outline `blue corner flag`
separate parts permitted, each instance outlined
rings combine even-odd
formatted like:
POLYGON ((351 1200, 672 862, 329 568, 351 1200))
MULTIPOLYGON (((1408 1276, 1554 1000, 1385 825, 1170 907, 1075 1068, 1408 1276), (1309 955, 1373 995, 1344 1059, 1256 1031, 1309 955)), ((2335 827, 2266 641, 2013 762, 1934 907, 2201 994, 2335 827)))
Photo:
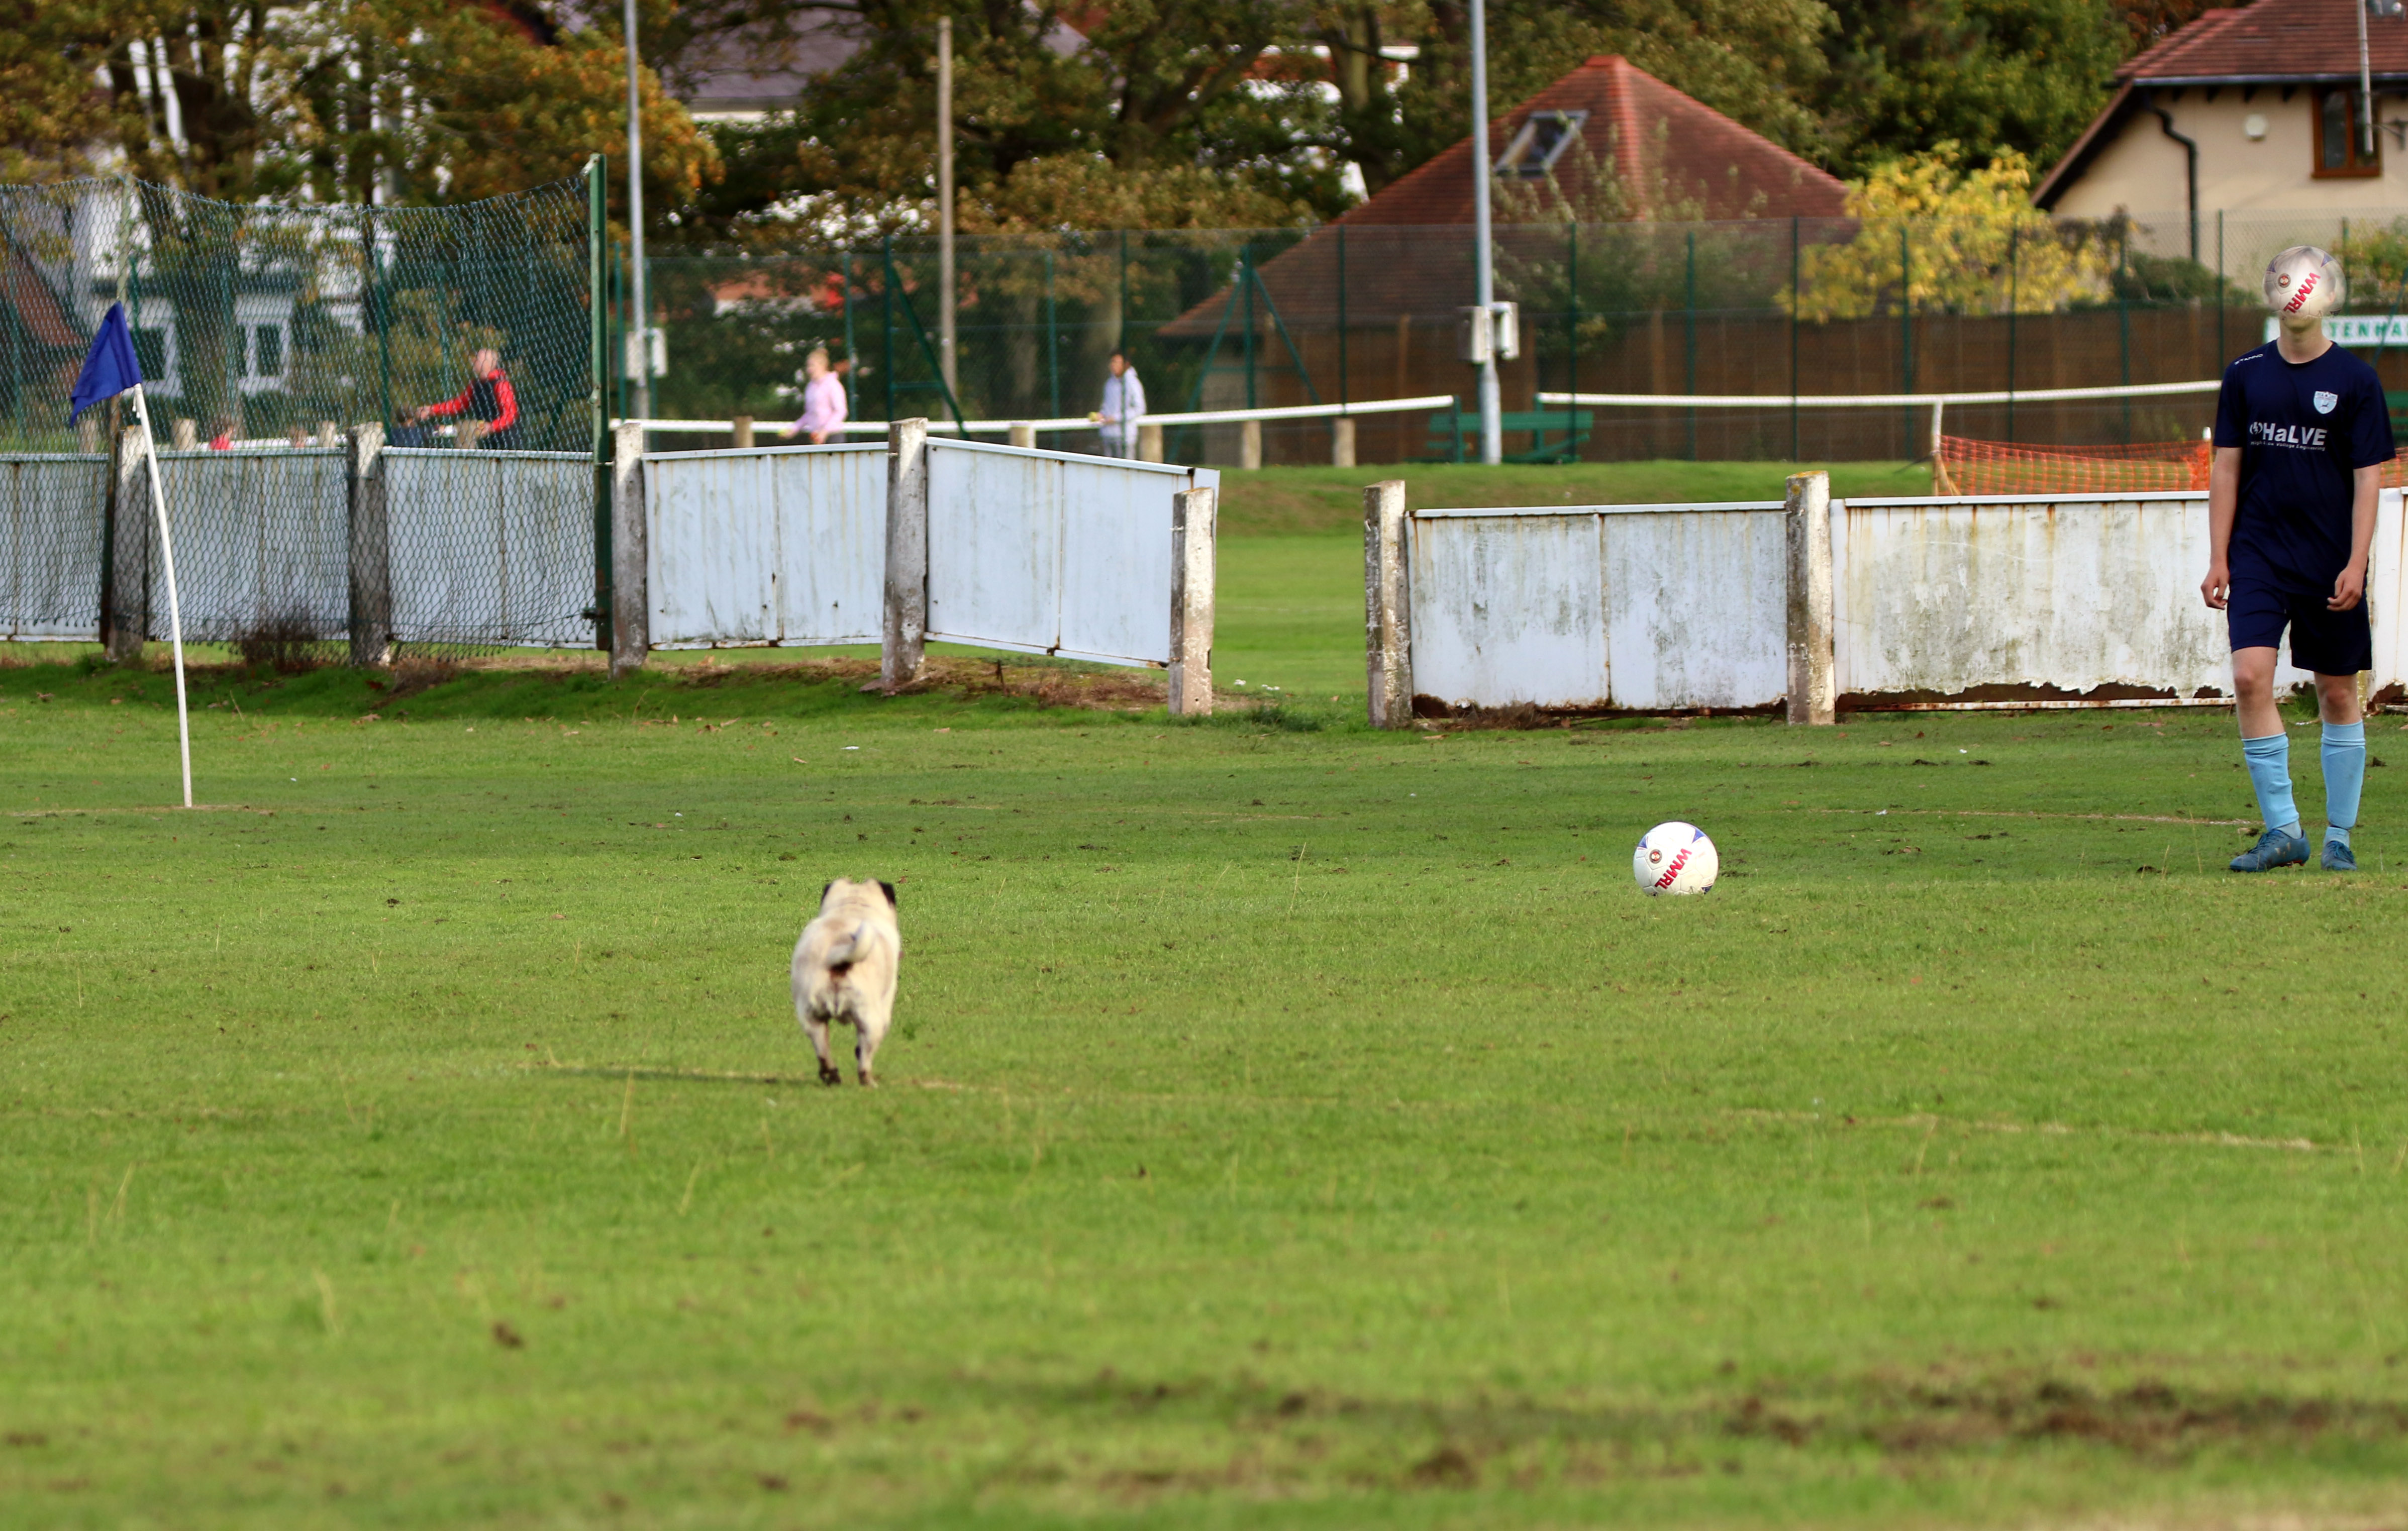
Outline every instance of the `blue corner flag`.
POLYGON ((81 370, 72 391, 70 423, 87 408, 114 397, 140 384, 143 380, 122 304, 113 302, 96 333, 81 370))

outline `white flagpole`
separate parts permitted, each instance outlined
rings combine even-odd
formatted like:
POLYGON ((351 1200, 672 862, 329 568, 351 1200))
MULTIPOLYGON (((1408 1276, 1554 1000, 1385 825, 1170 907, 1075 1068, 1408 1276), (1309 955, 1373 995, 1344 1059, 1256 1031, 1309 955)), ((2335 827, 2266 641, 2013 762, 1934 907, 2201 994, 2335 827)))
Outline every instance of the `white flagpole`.
POLYGON ((191 751, 179 608, 169 524, 165 504, 163 481, 143 386, 137 382, 133 390, 136 413, 144 433, 151 494, 160 530, 170 608, 172 642, 177 692, 182 771, 183 807, 193 808, 191 751))

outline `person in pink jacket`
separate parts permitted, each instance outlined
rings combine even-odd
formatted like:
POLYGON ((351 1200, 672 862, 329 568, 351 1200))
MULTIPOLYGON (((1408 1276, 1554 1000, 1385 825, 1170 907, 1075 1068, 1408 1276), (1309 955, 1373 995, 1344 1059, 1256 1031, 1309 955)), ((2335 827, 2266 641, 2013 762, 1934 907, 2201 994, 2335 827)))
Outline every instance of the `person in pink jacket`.
POLYGON ((806 358, 802 413, 781 438, 790 442, 799 438, 814 446, 842 440, 841 428, 848 417, 846 395, 840 379, 834 374, 828 351, 823 347, 813 349, 806 358))

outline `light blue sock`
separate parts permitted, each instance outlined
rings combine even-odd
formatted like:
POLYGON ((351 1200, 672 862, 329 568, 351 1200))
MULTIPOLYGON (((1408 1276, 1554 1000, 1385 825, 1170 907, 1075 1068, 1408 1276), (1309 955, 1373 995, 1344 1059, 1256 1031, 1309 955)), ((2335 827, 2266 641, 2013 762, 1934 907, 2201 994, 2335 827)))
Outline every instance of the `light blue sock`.
POLYGON ((2366 760, 2363 722, 2346 724, 2324 723, 2322 735, 2321 756, 2326 790, 2329 826, 2326 837, 2347 847, 2358 813, 2366 760))
POLYGON ((2244 757, 2265 826, 2296 837, 2301 828, 2294 804, 2288 767, 2289 742, 2286 734, 2243 739, 2244 757))

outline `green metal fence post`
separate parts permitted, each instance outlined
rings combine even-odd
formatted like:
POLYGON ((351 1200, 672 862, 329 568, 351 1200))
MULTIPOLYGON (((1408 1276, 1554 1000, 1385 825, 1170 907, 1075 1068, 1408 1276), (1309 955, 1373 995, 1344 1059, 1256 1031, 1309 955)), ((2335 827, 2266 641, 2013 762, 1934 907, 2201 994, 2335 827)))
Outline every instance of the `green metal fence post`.
POLYGON ((894 291, 896 273, 892 258, 892 234, 884 237, 882 247, 882 305, 883 324, 883 349, 881 365, 884 376, 885 416, 890 422, 896 418, 896 370, 894 309, 894 291))
POLYGON ((1129 293, 1128 278, 1128 230, 1119 230, 1119 283, 1120 296, 1118 332, 1115 336, 1115 348, 1125 354, 1127 343, 1129 293))
POLYGON ((2219 208, 2216 215, 2216 365, 2219 369, 2230 360, 2227 348, 2226 331, 2227 284, 2225 277, 2225 209, 2219 208))
POLYGON ((1241 339, 1244 369, 1246 408, 1251 410, 1256 407, 1254 355, 1254 334, 1256 322, 1254 301, 1254 289, 1249 245, 1241 245, 1240 250, 1239 277, 1243 297, 1244 328, 1241 339))
MULTIPOLYGON (((1901 219, 1899 233, 1901 273, 1900 298, 1901 393, 1912 393, 1914 390, 1912 317, 1911 236, 1908 224, 1901 219)), ((1911 462, 1920 455, 1913 452, 1914 435, 1914 409, 1911 405, 1904 408, 1902 415, 1902 432, 1911 462)))
MULTIPOLYGON (((1696 233, 1692 228, 1686 235, 1684 282, 1684 366, 1685 393, 1697 393, 1696 280, 1696 233)), ((1692 463, 1698 460, 1697 408, 1691 405, 1686 414, 1687 456, 1692 463)))
POLYGON ((590 365, 592 368, 590 405, 593 452, 595 576, 594 625, 597 651, 610 652, 612 637, 613 474, 605 393, 609 353, 609 310, 606 300, 607 193, 607 161, 597 153, 587 161, 587 235, 590 365))
POLYGON ((1045 252, 1045 315, 1049 375, 1051 381, 1050 408, 1051 418, 1061 418, 1062 413, 1055 279, 1055 263, 1054 251, 1049 248, 1045 252))
POLYGON ((1339 398, 1341 406, 1350 402, 1348 365, 1348 336, 1346 226, 1341 222, 1337 225, 1337 312, 1339 364, 1339 398))
MULTIPOLYGON (((1579 222, 1576 219, 1568 223, 1568 394, 1577 395, 1579 389, 1580 289, 1579 282, 1579 222)), ((1567 456, 1577 461, 1581 453, 1580 433, 1577 423, 1579 406, 1575 396, 1567 401, 1567 456)))
MULTIPOLYGON (((2117 275, 2120 279, 2116 283, 2119 344, 2119 381, 2128 387, 2130 382, 2130 333, 2128 290, 2128 228, 2118 241, 2117 275)), ((2128 393, 2122 402, 2123 437, 2126 444, 2131 441, 2131 406, 2128 393)))
POLYGON ((844 351, 848 365, 844 372, 848 420, 855 418, 858 412, 857 392, 860 370, 855 337, 854 316, 854 253, 849 245, 842 252, 841 282, 844 351))
POLYGON ((2015 438, 2015 400, 2019 297, 2019 226, 2010 225, 2007 351, 2007 380, 2006 439, 2012 443, 2015 438))
POLYGON ((1801 298, 1800 216, 1793 214, 1791 275, 1792 295, 1789 322, 1791 462, 1802 462, 1799 396, 1800 380, 1799 331, 1799 312, 1801 298))

